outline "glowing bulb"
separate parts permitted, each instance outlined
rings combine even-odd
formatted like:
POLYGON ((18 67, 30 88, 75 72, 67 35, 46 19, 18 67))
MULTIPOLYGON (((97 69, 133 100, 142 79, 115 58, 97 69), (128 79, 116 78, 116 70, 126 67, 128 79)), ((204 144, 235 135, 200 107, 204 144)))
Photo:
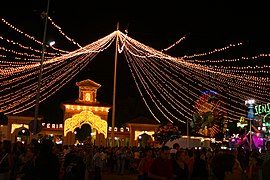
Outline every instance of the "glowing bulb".
POLYGON ((51 46, 55 45, 55 41, 52 41, 48 44, 51 46))

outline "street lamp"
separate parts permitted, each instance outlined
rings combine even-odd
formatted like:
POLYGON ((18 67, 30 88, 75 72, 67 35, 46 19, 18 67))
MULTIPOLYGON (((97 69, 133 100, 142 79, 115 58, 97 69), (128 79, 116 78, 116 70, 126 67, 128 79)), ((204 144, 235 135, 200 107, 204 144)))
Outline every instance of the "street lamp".
POLYGON ((51 46, 55 45, 55 41, 50 41, 49 44, 51 46))
POLYGON ((252 141, 252 135, 251 130, 252 122, 251 122, 254 118, 254 107, 255 101, 254 99, 250 99, 245 101, 245 105, 248 105, 248 110, 249 108, 248 112, 248 116, 250 123, 249 134, 250 140, 249 144, 251 152, 252 150, 252 143, 251 145, 252 141))

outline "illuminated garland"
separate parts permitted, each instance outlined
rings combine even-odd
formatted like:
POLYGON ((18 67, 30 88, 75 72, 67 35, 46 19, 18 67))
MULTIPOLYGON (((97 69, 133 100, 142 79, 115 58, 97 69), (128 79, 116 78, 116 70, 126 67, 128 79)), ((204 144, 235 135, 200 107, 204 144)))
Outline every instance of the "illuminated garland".
POLYGON ((214 53, 226 50, 232 47, 237 47, 235 46, 243 45, 243 42, 238 42, 240 43, 230 44, 229 45, 222 48, 215 49, 211 51, 203 53, 196 54, 190 55, 186 55, 182 57, 179 57, 183 59, 195 58, 193 57, 204 56, 209 55, 214 53))
MULTIPOLYGON (((114 40, 116 33, 115 31, 107 36, 82 48, 59 57, 47 60, 44 63, 43 76, 41 88, 40 102, 45 100, 56 92, 67 83, 87 65, 98 53, 103 51, 109 47, 114 40)), ((39 71, 40 64, 38 63, 21 66, 17 68, 13 67, 6 67, 0 71, 1 87, 1 96, 0 100, 1 110, 8 114, 15 114, 21 112, 34 106, 35 104, 35 100, 37 84, 36 78, 39 71)))
MULTIPOLYGON (((168 122, 172 123, 178 121, 185 124, 187 120, 191 121, 194 113, 192 106, 195 102, 205 90, 213 89, 218 92, 227 109, 228 120, 238 120, 240 116, 245 116, 246 112, 243 106, 244 100, 252 97, 265 102, 264 96, 269 96, 269 78, 256 74, 257 71, 247 74, 244 72, 248 69, 260 69, 265 68, 267 73, 269 66, 248 66, 237 69, 237 67, 202 65, 183 58, 175 57, 170 56, 143 44, 131 38, 119 31, 116 31, 99 40, 79 49, 54 58, 48 59, 44 62, 44 67, 41 92, 41 102, 48 98, 56 92, 68 82, 86 66, 96 55, 109 47, 114 40, 117 34, 119 35, 118 48, 119 53, 123 52, 128 63, 129 68, 138 90, 149 111, 158 122, 168 122)), ((14 114, 25 111, 35 105, 35 100, 37 83, 36 78, 39 72, 40 64, 34 61, 30 63, 20 63, 16 64, 14 61, 9 63, 6 57, 2 55, 5 59, 1 60, 0 71, 1 88, 0 91, 1 95, 0 102, 1 110, 7 114, 14 114)), ((222 107, 217 107, 218 112, 225 109, 222 107)), ((230 45, 228 48, 234 46, 230 45)))
POLYGON ((82 46, 76 42, 75 41, 75 40, 67 36, 61 29, 61 27, 59 27, 59 26, 55 24, 56 23, 52 21, 54 20, 50 19, 52 18, 48 16, 49 21, 51 22, 53 26, 57 28, 58 30, 63 36, 74 44, 78 46, 80 48, 82 48, 82 46))
MULTIPOLYGON (((198 94, 200 94, 201 88, 206 89, 218 88, 224 95, 220 96, 226 100, 233 102, 233 104, 224 102, 226 106, 229 106, 233 109, 228 109, 229 115, 228 119, 235 120, 246 113, 244 108, 240 108, 243 104, 243 100, 247 98, 257 96, 260 100, 264 100, 253 90, 256 86, 265 88, 256 92, 261 93, 266 93, 266 87, 263 86, 267 84, 267 78, 261 77, 241 75, 235 74, 231 72, 220 72, 210 68, 190 63, 182 59, 171 57, 144 45, 129 37, 120 34, 120 46, 125 42, 124 51, 133 77, 141 95, 148 108, 152 113, 150 102, 147 102, 147 97, 143 95, 144 91, 148 92, 148 95, 157 108, 161 111, 168 121, 172 119, 165 114, 168 107, 163 106, 168 103, 172 108, 181 106, 182 113, 186 111, 184 109, 189 110, 188 106, 193 100, 189 101, 190 98, 186 98, 183 94, 184 92, 188 93, 187 96, 193 96, 198 98, 198 94), (182 98, 182 104, 171 98, 166 99, 167 102, 161 103, 161 102, 154 93, 156 91, 160 92, 156 94, 164 94, 164 97, 176 97, 181 94, 180 99, 182 98), (181 81, 186 85, 192 87, 192 89, 184 87, 183 85, 171 84, 171 80, 175 83, 181 81), (176 90, 171 89, 178 89, 180 93, 176 95, 176 90), (231 86, 230 91, 228 91, 228 86, 231 86), (195 87, 196 83, 200 88, 195 87), (159 63, 158 68, 155 63, 159 63)), ((188 117, 190 113, 186 112, 186 115, 183 117, 188 117)))
MULTIPOLYGON (((24 49, 26 50, 30 50, 40 54, 43 52, 40 50, 38 50, 28 46, 26 46, 18 42, 16 42, 12 40, 5 38, 1 36, 0 35, 0 40, 3 40, 13 45, 15 45, 19 46, 19 47, 24 49)), ((57 56, 61 55, 60 53, 56 53, 46 52, 45 50, 44 54, 46 55, 57 56)), ((2 48, 4 48, 3 46, 2 48)))
POLYGON ((173 44, 166 48, 161 50, 161 52, 167 51, 175 46, 185 39, 186 39, 187 35, 189 35, 189 33, 185 35, 173 44))
MULTIPOLYGON (((16 31, 17 32, 18 32, 28 38, 41 45, 43 44, 42 42, 38 40, 33 36, 29 35, 25 33, 21 30, 17 28, 8 22, 3 18, 1 18, 2 22, 3 22, 7 25, 12 29, 16 31)), ((69 51, 62 50, 54 47, 52 46, 50 46, 46 44, 47 49, 48 48, 51 48, 57 51, 64 53, 69 53, 69 51)))

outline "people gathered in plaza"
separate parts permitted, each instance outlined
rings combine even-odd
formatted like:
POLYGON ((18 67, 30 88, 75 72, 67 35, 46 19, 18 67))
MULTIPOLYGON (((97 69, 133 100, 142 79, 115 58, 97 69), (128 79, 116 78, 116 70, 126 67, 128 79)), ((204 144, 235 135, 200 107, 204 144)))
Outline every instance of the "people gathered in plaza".
POLYGON ((5 140, 0 143, 0 179, 5 180, 102 180, 104 174, 112 174, 119 176, 119 180, 125 179, 125 174, 132 174, 140 180, 265 180, 270 178, 270 142, 267 142, 267 149, 262 151, 255 149, 251 151, 240 148, 230 150, 205 148, 198 149, 194 148, 187 149, 177 145, 173 147, 164 146, 152 147, 108 147, 89 145, 76 145, 64 146, 54 143, 50 140, 43 140, 41 143, 34 140, 29 144, 22 144, 21 142, 11 143, 11 141, 5 140))

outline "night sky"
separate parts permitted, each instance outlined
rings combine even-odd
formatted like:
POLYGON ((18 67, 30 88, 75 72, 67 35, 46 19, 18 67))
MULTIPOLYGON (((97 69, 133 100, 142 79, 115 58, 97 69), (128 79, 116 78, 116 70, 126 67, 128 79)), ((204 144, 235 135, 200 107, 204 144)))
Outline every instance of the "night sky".
MULTIPOLYGON (((96 2, 83 0, 70 1, 58 0, 50 0, 49 15, 57 25, 61 27, 63 32, 83 46, 91 43, 107 35, 115 30, 118 21, 122 32, 128 29, 128 35, 134 39, 158 50, 164 49, 174 43, 186 34, 188 34, 185 40, 167 52, 169 55, 176 56, 191 55, 194 53, 206 52, 214 49, 223 47, 232 43, 245 42, 243 46, 209 56, 205 57, 209 59, 236 58, 236 57, 256 55, 260 53, 270 53, 269 47, 270 33, 269 21, 270 3, 267 1, 256 1, 256 3, 219 1, 188 1, 184 3, 177 1, 133 1, 115 1, 111 2, 101 1, 96 2)), ((78 88, 74 83, 86 79, 90 79, 102 85, 98 92, 98 100, 112 105, 114 57, 115 46, 113 44, 108 50, 98 55, 85 69, 58 92, 50 98, 40 104, 40 114, 44 116, 47 121, 62 122, 62 113, 59 107, 61 101, 78 98, 78 88)), ((44 22, 40 17, 41 12, 46 10, 47 0, 9 0, 0 6, 0 16, 27 33, 34 36, 41 41, 43 36, 44 22)), ((123 54, 119 54, 117 78, 117 98, 116 102, 117 106, 116 113, 120 123, 139 116, 150 116, 146 109, 137 107, 144 107, 130 73, 123 54)), ((47 34, 47 41, 56 40, 55 47, 71 51, 76 49, 77 47, 63 37, 53 26, 49 24, 47 34)), ((10 34, 12 30, 0 29, 1 36, 13 38, 19 38, 10 34)))

